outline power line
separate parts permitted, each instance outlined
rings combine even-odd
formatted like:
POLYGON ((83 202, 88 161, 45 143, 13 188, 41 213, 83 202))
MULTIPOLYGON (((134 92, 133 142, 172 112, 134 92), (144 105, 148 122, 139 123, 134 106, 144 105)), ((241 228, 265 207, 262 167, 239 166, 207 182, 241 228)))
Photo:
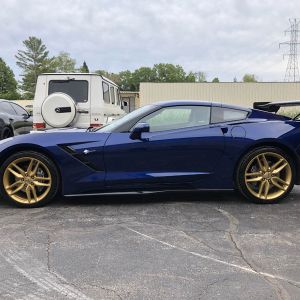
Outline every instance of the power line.
POLYGON ((288 54, 284 54, 283 57, 288 56, 288 60, 284 81, 291 82, 293 82, 300 81, 298 63, 298 50, 297 48, 300 43, 298 41, 299 25, 300 21, 298 19, 294 18, 293 19, 289 19, 290 24, 290 28, 289 29, 285 31, 285 36, 288 32, 290 35, 290 41, 283 42, 279 44, 279 48, 282 45, 288 45, 289 47, 289 52, 288 54))

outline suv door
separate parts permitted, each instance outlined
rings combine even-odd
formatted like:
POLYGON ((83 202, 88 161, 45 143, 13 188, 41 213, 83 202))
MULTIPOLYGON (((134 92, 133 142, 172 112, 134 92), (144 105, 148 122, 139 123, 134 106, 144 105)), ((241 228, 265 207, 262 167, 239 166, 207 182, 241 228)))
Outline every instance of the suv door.
POLYGON ((47 76, 48 82, 48 95, 55 93, 61 93, 66 94, 72 98, 76 107, 76 114, 74 119, 71 124, 73 126, 82 128, 86 128, 90 126, 91 105, 90 96, 91 85, 90 80, 90 76, 86 75, 77 75, 73 79, 71 75, 59 75, 54 76, 50 75, 47 76))
POLYGON ((150 132, 143 134, 143 141, 139 140, 132 140, 130 137, 130 132, 122 133, 112 133, 109 137, 104 148, 104 157, 106 168, 106 187, 117 189, 143 189, 147 186, 151 189, 160 188, 158 189, 179 188, 185 188, 194 186, 207 188, 214 185, 211 180, 214 176, 215 168, 222 158, 224 147, 224 137, 221 128, 217 126, 210 126, 210 116, 211 106, 186 106, 166 107, 154 112, 140 120, 139 122, 147 122, 150 126, 150 132))

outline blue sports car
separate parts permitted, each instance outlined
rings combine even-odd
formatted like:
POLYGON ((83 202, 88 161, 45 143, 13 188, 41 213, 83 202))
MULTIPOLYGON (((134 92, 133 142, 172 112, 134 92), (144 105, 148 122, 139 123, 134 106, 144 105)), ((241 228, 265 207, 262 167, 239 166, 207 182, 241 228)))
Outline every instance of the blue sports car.
POLYGON ((256 105, 256 109, 249 109, 216 103, 184 100, 163 102, 152 105, 145 106, 99 129, 66 129, 36 133, 10 138, 0 142, 0 186, 2 198, 13 204, 24 207, 35 207, 43 205, 53 199, 57 193, 68 196, 96 195, 105 193, 124 192, 179 190, 220 190, 235 189, 248 199, 260 203, 274 203, 288 195, 295 184, 300 184, 300 125, 299 116, 293 119, 273 113, 283 106, 300 106, 300 101, 276 103, 261 103, 256 105))

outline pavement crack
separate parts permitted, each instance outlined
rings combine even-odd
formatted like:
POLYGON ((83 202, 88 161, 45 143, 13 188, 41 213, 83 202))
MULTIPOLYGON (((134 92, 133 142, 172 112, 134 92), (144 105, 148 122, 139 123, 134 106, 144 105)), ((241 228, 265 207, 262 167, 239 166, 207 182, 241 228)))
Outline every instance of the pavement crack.
POLYGON ((118 297, 118 299, 123 300, 122 296, 118 294, 118 292, 113 289, 99 285, 90 283, 86 283, 85 285, 89 285, 88 286, 103 290, 107 292, 112 293, 118 297))
POLYGON ((212 282, 206 285, 202 290, 199 296, 199 299, 201 299, 201 297, 205 295, 210 288, 217 284, 221 284, 228 280, 228 278, 223 278, 225 279, 219 279, 212 282))
POLYGON ((51 239, 51 235, 52 234, 48 233, 47 238, 47 246, 46 250, 47 256, 47 269, 50 273, 51 271, 51 264, 50 260, 51 252, 51 246, 53 242, 51 239))
POLYGON ((272 279, 266 276, 253 265, 246 257, 244 253, 242 248, 239 245, 237 240, 235 236, 238 232, 239 222, 237 218, 236 218, 230 213, 220 208, 215 209, 228 219, 229 223, 229 230, 227 231, 229 238, 237 252, 239 253, 242 260, 246 263, 248 267, 264 279, 267 283, 271 285, 275 291, 278 297, 278 299, 283 300, 288 300, 290 299, 290 295, 282 285, 280 285, 278 281, 274 279, 272 279))

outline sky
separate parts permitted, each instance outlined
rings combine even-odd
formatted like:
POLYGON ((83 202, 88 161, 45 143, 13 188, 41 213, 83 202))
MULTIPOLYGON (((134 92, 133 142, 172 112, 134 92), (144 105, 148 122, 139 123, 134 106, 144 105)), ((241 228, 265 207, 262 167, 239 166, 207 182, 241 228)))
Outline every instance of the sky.
POLYGON ((279 49, 279 42, 289 41, 289 34, 285 36, 284 31, 289 28, 289 18, 300 17, 300 0, 294 0, 179 0, 31 0, 0 0, 0 55, 13 70, 18 79, 22 71, 16 66, 15 53, 23 47, 22 41, 31 36, 36 36, 42 39, 52 57, 62 51, 67 51, 81 66, 85 59, 90 70, 104 69, 110 72, 118 72, 124 70, 133 70, 142 66, 152 66, 156 63, 170 63, 182 65, 186 71, 204 71, 209 81, 217 77, 222 81, 232 81, 235 76, 240 81, 245 73, 255 74, 261 81, 283 81, 288 58, 283 59, 283 53, 288 53, 289 48, 286 46, 279 49))

